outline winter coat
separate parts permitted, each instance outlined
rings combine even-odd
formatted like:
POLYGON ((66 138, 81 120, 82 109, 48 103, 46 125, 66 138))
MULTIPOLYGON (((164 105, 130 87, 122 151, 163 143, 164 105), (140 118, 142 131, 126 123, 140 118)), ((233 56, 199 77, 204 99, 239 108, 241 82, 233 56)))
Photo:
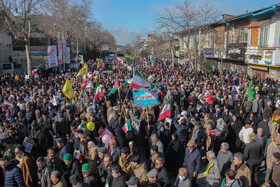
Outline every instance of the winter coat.
POLYGON ((228 140, 231 140, 229 141, 230 149, 234 152, 236 152, 241 146, 241 141, 239 137, 239 133, 243 126, 239 119, 238 119, 234 122, 233 121, 230 123, 233 123, 228 126, 229 131, 228 140))
POLYGON ((254 140, 247 144, 244 150, 244 161, 247 161, 248 165, 251 166, 257 164, 261 164, 263 155, 263 147, 261 143, 255 140, 254 140))
POLYGON ((37 181, 37 177, 36 168, 32 161, 30 157, 24 154, 23 159, 22 157, 21 163, 20 163, 23 175, 23 177, 25 184, 26 187, 36 187, 37 181))
MULTIPOLYGON (((42 187, 52 187, 52 184, 50 179, 51 175, 51 171, 52 172, 50 168, 47 166, 43 169, 43 171, 40 182, 41 186, 42 187)), ((38 171, 38 173, 40 172, 42 171, 38 171)))
POLYGON ((99 186, 98 185, 96 178, 92 175, 90 175, 84 178, 84 183, 86 183, 91 187, 99 186))
POLYGON ((178 167, 179 168, 183 161, 183 151, 181 143, 179 140, 179 139, 175 140, 171 140, 171 141, 167 148, 166 153, 166 162, 167 166, 170 170, 171 171, 177 171, 178 167))
POLYGON ((142 165, 136 167, 133 171, 134 175, 135 176, 139 179, 141 184, 144 184, 146 182, 147 184, 148 180, 148 179, 146 175, 147 174, 147 170, 145 169, 144 164, 140 164, 142 165))
POLYGON ((185 150, 185 154, 184 163, 186 164, 186 168, 189 175, 191 175, 195 172, 198 173, 200 169, 201 165, 201 155, 200 151, 196 148, 194 148, 194 150, 190 153, 189 149, 187 147, 185 150))
POLYGON ((217 156, 217 158, 218 162, 221 175, 221 176, 225 176, 224 175, 227 169, 229 169, 231 164, 233 160, 233 156, 231 152, 229 151, 225 152, 221 150, 220 150, 217 156))
POLYGON ((244 163, 242 163, 241 166, 237 167, 237 169, 236 169, 234 164, 232 164, 230 169, 234 170, 236 174, 235 177, 237 179, 241 180, 243 187, 250 187, 251 185, 251 172, 247 165, 244 163))
POLYGON ((112 157, 113 163, 117 163, 119 159, 120 155, 120 148, 118 147, 114 147, 114 151, 112 154, 112 149, 109 150, 109 153, 112 157))
POLYGON ((180 141, 182 144, 186 144, 188 139, 190 130, 191 130, 189 126, 187 125, 182 125, 178 124, 177 120, 174 120, 173 123, 176 128, 176 133, 178 134, 180 141))
POLYGON ((266 161, 266 165, 268 169, 271 169, 272 167, 272 161, 271 156, 276 152, 280 152, 280 146, 275 144, 274 142, 271 142, 268 147, 267 150, 266 161))
POLYGON ((214 162, 214 165, 210 168, 206 177, 206 181, 209 185, 213 185, 219 183, 220 177, 220 171, 219 167, 218 162, 215 158, 212 162, 209 162, 206 168, 208 168, 209 165, 213 162, 214 162))
POLYGON ((22 170, 18 167, 16 165, 20 162, 17 160, 12 160, 11 159, 10 164, 4 171, 5 175, 4 184, 5 187, 25 187, 25 183, 24 183, 22 170))
POLYGON ((68 165, 67 165, 65 173, 64 171, 64 176, 67 182, 67 184, 70 184, 69 177, 75 174, 76 174, 80 176, 81 179, 82 177, 81 170, 81 166, 80 162, 76 159, 73 159, 71 163, 68 165))
POLYGON ((119 159, 119 162, 118 162, 123 172, 124 172, 130 175, 132 174, 132 162, 131 164, 130 160, 132 156, 132 154, 129 154, 124 160, 121 156, 119 159))
POLYGON ((164 187, 170 187, 171 185, 167 169, 163 166, 160 170, 156 170, 158 171, 158 176, 157 178, 162 185, 164 187))
POLYGON ((250 136, 249 138, 250 134, 254 131, 253 130, 252 126, 249 125, 245 125, 245 127, 243 127, 239 133, 239 137, 241 141, 243 141, 245 144, 249 144, 250 142, 250 136))
MULTIPOLYGON (((204 131, 203 127, 201 126, 200 126, 197 134, 197 138, 195 139, 196 147, 199 149, 203 148, 201 147, 205 145, 207 137, 205 132, 204 131)), ((191 136, 192 138, 193 136, 193 132, 194 134, 195 130, 194 128, 191 136)))
POLYGON ((270 129, 268 123, 264 121, 262 121, 258 124, 258 128, 262 128, 263 130, 263 134, 268 137, 270 137, 270 129))
POLYGON ((52 186, 53 187, 67 187, 67 183, 65 179, 63 177, 58 183, 52 186))
POLYGON ((52 170, 50 171, 55 171, 57 170, 62 173, 63 173, 63 169, 62 162, 59 158, 55 156, 53 159, 53 161, 49 160, 49 158, 47 157, 44 158, 46 161, 47 166, 52 170))
POLYGON ((61 149, 60 148, 59 154, 59 158, 62 162, 64 157, 67 153, 70 153, 70 149, 68 145, 66 144, 65 143, 61 149))
POLYGON ((128 180, 126 175, 123 175, 117 178, 114 178, 112 182, 112 185, 109 186, 116 187, 127 187, 126 183, 124 183, 128 180))

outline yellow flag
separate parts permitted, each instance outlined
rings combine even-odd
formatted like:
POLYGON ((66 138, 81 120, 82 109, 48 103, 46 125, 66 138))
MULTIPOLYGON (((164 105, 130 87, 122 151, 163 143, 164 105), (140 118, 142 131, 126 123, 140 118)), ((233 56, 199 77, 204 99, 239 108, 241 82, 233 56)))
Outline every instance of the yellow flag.
POLYGON ((68 77, 67 79, 62 92, 63 92, 66 97, 70 99, 73 98, 77 97, 76 96, 71 84, 69 80, 68 81, 68 77))
POLYGON ((99 67, 99 60, 97 64, 97 70, 99 67))
POLYGON ((97 80, 98 76, 97 74, 95 77, 94 75, 94 79, 97 80))
POLYGON ((87 74, 88 72, 88 66, 86 63, 81 69, 76 76, 77 77, 83 74, 87 74))

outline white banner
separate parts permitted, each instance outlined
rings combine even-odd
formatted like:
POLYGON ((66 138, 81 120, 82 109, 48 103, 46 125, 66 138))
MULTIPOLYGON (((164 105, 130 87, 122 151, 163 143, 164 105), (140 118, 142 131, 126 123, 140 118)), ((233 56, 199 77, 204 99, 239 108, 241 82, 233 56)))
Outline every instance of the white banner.
POLYGON ((58 66, 57 57, 57 50, 56 45, 52 45, 54 46, 48 46, 48 64, 49 68, 53 68, 58 66))

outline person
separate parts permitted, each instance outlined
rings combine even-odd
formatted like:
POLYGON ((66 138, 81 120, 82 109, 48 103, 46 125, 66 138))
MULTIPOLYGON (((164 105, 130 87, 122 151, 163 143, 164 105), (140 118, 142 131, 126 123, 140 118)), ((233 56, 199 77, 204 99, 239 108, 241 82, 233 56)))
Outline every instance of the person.
POLYGON ((59 158, 62 162, 64 157, 64 156, 69 153, 71 152, 69 147, 67 143, 66 145, 65 142, 63 138, 60 138, 56 140, 57 147, 59 148, 59 152, 58 156, 59 154, 59 158))
POLYGON ((128 187, 138 187, 140 183, 140 181, 137 177, 133 176, 129 179, 129 180, 125 182, 128 187))
POLYGON ((118 162, 121 167, 122 171, 130 175, 132 174, 132 167, 131 160, 132 154, 130 153, 130 149, 127 147, 123 147, 121 150, 121 155, 119 159, 119 162, 118 162))
POLYGON ((238 152, 239 153, 235 153, 234 156, 233 163, 231 165, 230 169, 234 171, 235 173, 235 179, 237 179, 241 180, 243 186, 246 187, 250 187, 251 185, 251 173, 250 169, 246 165, 244 161, 244 158, 242 153, 238 152))
POLYGON ((92 173, 94 174, 98 173, 96 172, 97 170, 97 165, 98 155, 97 157, 98 153, 98 148, 93 141, 89 141, 87 144, 88 152, 87 159, 91 169, 92 173))
POLYGON ((221 176, 225 176, 224 175, 227 169, 229 169, 231 164, 233 160, 233 156, 231 152, 229 150, 229 144, 225 142, 224 141, 221 145, 220 151, 218 152, 217 159, 219 165, 220 173, 221 176))
POLYGON ((195 147, 195 143, 194 140, 190 140, 187 145, 187 147, 185 151, 184 163, 182 164, 186 167, 188 175, 189 180, 191 181, 193 186, 196 186, 196 181, 198 174, 199 171, 201 166, 201 154, 199 150, 195 147))
POLYGON ((22 170, 16 165, 20 162, 17 160, 9 160, 9 158, 7 157, 3 157, 1 158, 0 159, 0 166, 3 170, 5 172, 4 179, 4 186, 7 187, 25 187, 25 184, 23 179, 23 175, 22 170))
POLYGON ((267 149, 266 160, 266 167, 267 169, 265 177, 265 182, 268 182, 269 174, 270 172, 271 174, 272 165, 273 161, 272 160, 272 155, 276 152, 280 152, 280 135, 276 135, 272 138, 272 142, 269 145, 267 149))
POLYGON ((62 162, 55 154, 55 150, 51 148, 50 147, 47 151, 47 155, 44 159, 46 160, 46 164, 51 170, 52 171, 56 171, 56 170, 60 172, 61 173, 63 173, 63 167, 62 162))
POLYGON ((67 187, 67 185, 66 181, 60 172, 56 170, 57 171, 52 171, 51 175, 51 179, 53 186, 51 187, 67 187))
POLYGON ((233 170, 229 169, 227 170, 226 170, 225 174, 225 178, 223 180, 221 184, 221 187, 242 187, 242 183, 239 179, 235 179, 235 172, 233 170))
POLYGON ((156 145, 151 145, 150 149, 150 153, 151 157, 150 158, 150 168, 154 168, 155 164, 155 161, 157 157, 164 157, 164 154, 163 154, 159 152, 158 151, 158 146, 156 145))
POLYGON ((141 156, 137 155, 132 157, 131 162, 133 170, 133 175, 138 178, 140 183, 139 184, 140 187, 143 186, 143 187, 147 185, 148 184, 147 171, 145 167, 144 163, 141 162, 140 157, 141 156))
POLYGON ((90 166, 88 163, 84 163, 82 166, 82 171, 83 179, 84 183, 86 183, 90 186, 96 186, 98 185, 97 181, 95 177, 92 173, 90 166))
POLYGON ((158 175, 158 173, 156 169, 153 169, 147 173, 148 181, 149 181, 148 186, 149 187, 162 187, 160 183, 159 183, 157 179, 158 175))
POLYGON ((203 174, 204 177, 206 177, 206 182, 207 182, 206 186, 209 187, 218 187, 219 185, 220 175, 220 171, 218 163, 215 157, 215 153, 212 151, 208 151, 206 154, 207 159, 209 162, 206 168, 206 170, 203 174))
POLYGON ((159 140, 157 135, 156 134, 152 134, 151 137, 152 146, 153 145, 157 145, 158 147, 158 152, 164 154, 164 148, 163 143, 159 140))
POLYGON ((165 163, 165 159, 162 157, 158 157, 157 159, 156 157, 155 166, 156 171, 157 169, 158 175, 158 180, 161 184, 164 187, 170 187, 171 185, 168 173, 168 171, 164 165, 165 163))
MULTIPOLYGON (((98 170, 98 175, 100 180, 99 182, 104 185, 106 181, 106 179, 110 179, 110 178, 112 174, 112 173, 113 159, 111 155, 107 154, 104 157, 103 162, 99 165, 98 170)), ((111 183, 111 181, 109 181, 109 186, 111 183)))
POLYGON ((200 122, 199 121, 195 121, 194 123, 194 127, 191 135, 191 140, 195 141, 196 146, 199 150, 200 149, 206 144, 206 141, 207 137, 205 132, 200 122))
POLYGON ((178 134, 174 133, 173 132, 172 137, 171 135, 172 139, 167 148, 166 151, 165 156, 166 154, 166 165, 170 172, 172 172, 177 171, 180 166, 182 165, 183 159, 183 151, 181 143, 178 137, 178 134))
POLYGON ((21 168, 23 173, 23 177, 26 187, 35 187, 37 183, 37 179, 36 168, 31 159, 28 155, 24 153, 25 147, 22 145, 19 144, 15 145, 15 154, 16 158, 19 162, 18 167, 20 167, 21 168))
POLYGON ((46 162, 43 157, 39 157, 36 161, 37 168, 38 168, 37 172, 38 182, 38 186, 41 187, 51 187, 52 185, 50 177, 51 177, 51 172, 52 172, 50 168, 46 165, 46 162))
POLYGON ((178 172, 178 176, 176 178, 174 185, 174 187, 192 187, 191 181, 189 180, 187 176, 187 172, 186 168, 180 168, 178 172))
POLYGON ((83 182, 81 178, 78 174, 74 174, 70 176, 69 180, 73 187, 90 187, 88 184, 83 182))
POLYGON ((81 170, 81 166, 80 162, 76 159, 74 159, 70 153, 66 153, 68 154, 65 154, 63 160, 65 164, 66 168, 65 168, 63 176, 64 176, 68 185, 70 185, 70 183, 69 179, 71 175, 77 174, 82 178, 81 170))
POLYGON ((253 122, 249 120, 247 120, 245 125, 241 130, 239 133, 239 137, 242 142, 246 145, 250 143, 250 140, 249 136, 253 131, 253 130, 252 126, 253 122))
POLYGON ((109 154, 112 156, 113 162, 114 163, 118 163, 118 162, 120 155, 120 149, 117 145, 117 141, 115 139, 111 139, 113 140, 110 140, 109 144, 110 144, 109 154))
POLYGON ((266 118, 262 118, 264 119, 260 122, 259 121, 258 128, 262 128, 263 129, 263 133, 266 137, 270 137, 271 133, 270 135, 270 128, 268 124, 269 119, 268 118, 267 116, 266 118))
POLYGON ((118 165, 116 165, 112 167, 112 174, 113 178, 112 185, 110 186, 119 187, 125 187, 126 185, 125 181, 127 180, 127 175, 124 173, 123 172, 120 166, 118 165))
POLYGON ((280 185, 280 177, 279 179, 280 173, 280 152, 277 152, 273 153, 272 157, 273 163, 271 175, 271 186, 274 186, 272 185, 279 187, 280 185))
POLYGON ((259 185, 258 178, 259 174, 260 166, 262 162, 263 152, 263 147, 261 143, 257 141, 256 140, 256 135, 254 132, 250 134, 250 138, 251 142, 248 144, 246 146, 244 150, 244 161, 246 161, 250 168, 251 172, 254 176, 252 176, 252 184, 253 186, 257 186, 259 185))

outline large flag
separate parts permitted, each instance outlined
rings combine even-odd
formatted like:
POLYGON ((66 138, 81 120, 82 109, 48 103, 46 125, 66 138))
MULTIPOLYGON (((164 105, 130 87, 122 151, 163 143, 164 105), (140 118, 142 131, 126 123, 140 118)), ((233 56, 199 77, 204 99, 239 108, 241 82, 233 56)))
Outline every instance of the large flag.
POLYGON ((95 89, 95 93, 94 100, 96 104, 96 100, 102 96, 103 96, 103 93, 98 83, 96 83, 95 89))
POLYGON ((112 91, 106 96, 110 97, 110 95, 114 93, 114 92, 118 90, 119 86, 118 82, 118 78, 117 78, 115 83, 114 84, 112 91))
POLYGON ((171 116, 171 111, 170 98, 166 103, 164 107, 161 112, 157 121, 159 121, 167 117, 167 116, 171 116))
POLYGON ((208 104, 213 104, 213 100, 210 92, 208 91, 205 92, 205 93, 208 99, 208 104))
POLYGON ((38 69, 37 68, 33 70, 32 69, 32 73, 33 75, 37 73, 38 69))
POLYGON ((81 69, 76 76, 77 77, 83 74, 87 74, 88 72, 88 66, 86 63, 81 69))
POLYGON ((105 66, 102 60, 101 59, 100 66, 102 68, 106 67, 105 66))
POLYGON ((252 85, 252 81, 251 79, 249 86, 247 90, 247 93, 250 98, 251 102, 253 99, 253 90, 252 85))
POLYGON ((66 97, 70 99, 73 98, 77 97, 76 96, 71 84, 68 78, 67 79, 62 92, 63 92, 66 97))
POLYGON ((144 88, 149 88, 153 89, 155 86, 156 85, 146 79, 138 70, 136 70, 134 75, 133 78, 133 79, 130 85, 130 88, 137 88, 135 89, 144 88))
POLYGON ((126 121, 128 122, 122 127, 124 128, 122 128, 125 133, 129 132, 127 131, 132 131, 132 128, 130 120, 126 121))

